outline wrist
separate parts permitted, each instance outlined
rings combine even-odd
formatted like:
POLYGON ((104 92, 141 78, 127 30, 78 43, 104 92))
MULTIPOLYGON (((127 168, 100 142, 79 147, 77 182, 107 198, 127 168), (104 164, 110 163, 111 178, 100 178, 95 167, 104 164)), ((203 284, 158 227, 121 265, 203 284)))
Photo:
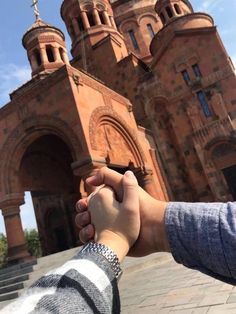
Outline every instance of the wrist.
POLYGON ((98 243, 103 244, 111 249, 116 254, 118 258, 120 263, 122 262, 128 253, 128 252, 130 248, 129 244, 126 240, 122 238, 118 235, 112 232, 112 231, 107 230, 97 236, 95 240, 98 243))
POLYGON ((156 217, 155 215, 155 221, 153 225, 153 234, 155 249, 156 252, 170 252, 170 248, 166 230, 165 221, 165 214, 168 203, 166 202, 156 201, 155 208, 156 217))

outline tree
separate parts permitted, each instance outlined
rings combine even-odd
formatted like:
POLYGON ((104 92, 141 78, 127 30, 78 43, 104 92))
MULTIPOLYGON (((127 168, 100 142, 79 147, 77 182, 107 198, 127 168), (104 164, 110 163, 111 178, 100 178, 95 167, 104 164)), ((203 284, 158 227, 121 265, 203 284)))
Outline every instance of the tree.
POLYGON ((7 242, 6 238, 4 234, 0 234, 0 268, 4 267, 6 265, 7 261, 7 242))
POLYGON ((27 229, 23 232, 25 233, 25 238, 27 243, 27 247, 30 254, 33 256, 37 257, 37 258, 42 256, 42 252, 40 243, 38 231, 34 229, 28 230, 27 229))

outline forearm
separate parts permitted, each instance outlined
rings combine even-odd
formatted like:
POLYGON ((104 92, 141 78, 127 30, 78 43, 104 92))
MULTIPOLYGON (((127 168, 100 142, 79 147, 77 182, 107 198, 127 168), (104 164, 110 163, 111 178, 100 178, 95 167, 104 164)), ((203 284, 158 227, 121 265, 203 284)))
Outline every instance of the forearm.
POLYGON ((108 261, 103 257, 96 253, 86 253, 82 256, 79 254, 59 268, 52 271, 34 283, 30 289, 28 289, 24 295, 11 305, 4 309, 4 313, 30 313, 33 311, 43 313, 48 313, 52 311, 63 313, 102 313, 107 314, 116 313, 120 313, 120 307, 119 294, 115 275, 108 261))
POLYGON ((191 268, 199 270, 218 279, 228 282, 236 285, 236 203, 229 203, 225 204, 219 203, 170 203, 166 209, 165 218, 165 223, 168 239, 173 256, 177 262, 191 268))

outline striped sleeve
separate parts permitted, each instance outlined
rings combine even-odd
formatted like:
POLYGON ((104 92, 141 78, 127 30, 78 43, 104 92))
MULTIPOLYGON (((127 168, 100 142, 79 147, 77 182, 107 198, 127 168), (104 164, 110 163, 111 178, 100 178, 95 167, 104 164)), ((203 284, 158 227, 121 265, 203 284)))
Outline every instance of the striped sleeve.
POLYGON ((16 301, 1 311, 5 314, 12 313, 23 314, 71 313, 69 314, 86 313, 91 313, 116 314, 120 313, 120 302, 117 281, 108 261, 102 256, 96 253, 84 253, 82 257, 79 254, 59 268, 48 273, 37 281, 16 301))

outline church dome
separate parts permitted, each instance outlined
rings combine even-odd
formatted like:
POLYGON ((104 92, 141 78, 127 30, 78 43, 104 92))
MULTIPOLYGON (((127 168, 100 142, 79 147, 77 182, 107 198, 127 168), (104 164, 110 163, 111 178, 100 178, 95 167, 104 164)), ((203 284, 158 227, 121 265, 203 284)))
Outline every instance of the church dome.
POLYGON ((61 30, 45 22, 40 18, 38 17, 31 27, 27 31, 24 35, 22 41, 23 46, 27 51, 28 58, 31 65, 33 77, 39 74, 49 74, 56 70, 65 64, 69 64, 69 62, 65 42, 65 36, 61 30))

